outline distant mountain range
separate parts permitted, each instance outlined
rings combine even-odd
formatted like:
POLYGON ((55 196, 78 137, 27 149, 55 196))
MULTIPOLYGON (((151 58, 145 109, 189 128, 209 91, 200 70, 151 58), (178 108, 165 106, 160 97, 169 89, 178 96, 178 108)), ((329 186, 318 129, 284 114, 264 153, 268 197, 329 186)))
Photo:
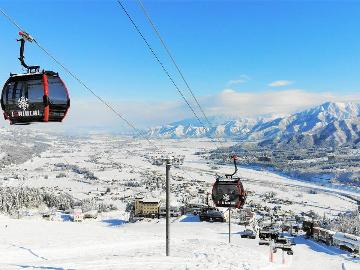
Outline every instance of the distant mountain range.
MULTIPOLYGON (((327 102, 316 107, 283 117, 269 118, 260 117, 256 119, 240 118, 221 116, 213 116, 208 119, 214 125, 211 127, 203 126, 195 119, 188 119, 162 126, 151 128, 147 132, 151 137, 164 138, 201 138, 210 137, 231 138, 248 141, 254 141, 264 145, 269 144, 275 144, 299 146, 303 145, 310 146, 314 145, 321 146, 336 146, 348 143, 360 143, 360 104, 354 103, 341 103, 327 102)), ((205 123, 204 118, 201 122, 205 123)))

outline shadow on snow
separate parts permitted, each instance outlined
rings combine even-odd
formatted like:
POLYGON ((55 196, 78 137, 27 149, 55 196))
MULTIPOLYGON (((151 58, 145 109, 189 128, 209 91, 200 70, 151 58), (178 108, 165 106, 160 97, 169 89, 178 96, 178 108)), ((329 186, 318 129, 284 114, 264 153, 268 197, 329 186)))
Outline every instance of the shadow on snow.
POLYGON ((43 266, 39 266, 27 265, 15 265, 21 268, 22 269, 35 269, 52 270, 76 270, 74 269, 67 269, 60 267, 43 266))
POLYGON ((71 215, 69 214, 61 214, 61 217, 62 221, 71 221, 71 215))
POLYGON ((179 221, 182 222, 200 222, 199 216, 198 215, 194 215, 191 214, 187 215, 179 221))
POLYGON ((348 255, 348 252, 345 251, 340 249, 333 246, 327 246, 321 243, 316 242, 310 239, 305 239, 305 238, 301 236, 302 237, 295 237, 295 243, 298 245, 305 245, 309 247, 312 250, 316 252, 319 252, 324 253, 330 255, 348 255))
POLYGON ((107 220, 102 220, 103 223, 108 224, 108 226, 112 227, 116 226, 120 226, 125 224, 128 223, 127 221, 119 219, 105 219, 107 220))

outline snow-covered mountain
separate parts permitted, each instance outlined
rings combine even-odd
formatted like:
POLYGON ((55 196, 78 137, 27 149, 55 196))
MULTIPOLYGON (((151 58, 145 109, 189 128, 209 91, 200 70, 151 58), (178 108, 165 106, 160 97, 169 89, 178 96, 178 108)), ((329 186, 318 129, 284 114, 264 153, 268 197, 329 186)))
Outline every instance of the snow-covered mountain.
POLYGON ((251 140, 258 140, 270 143, 295 144, 325 145, 339 145, 352 142, 356 143, 360 136, 359 130, 360 104, 350 103, 339 103, 327 102, 319 106, 285 117, 275 119, 266 123, 256 125, 248 135, 246 139, 251 140))
MULTIPOLYGON (((253 119, 249 119, 218 117, 212 117, 208 120, 214 125, 210 127, 202 125, 195 119, 185 120, 159 127, 151 128, 148 132, 152 137, 171 138, 188 138, 213 137, 234 138, 251 141, 256 141, 268 144, 274 143, 279 144, 302 145, 300 144, 315 145, 340 145, 346 143, 358 143, 360 140, 360 104, 352 103, 341 103, 327 102, 319 106, 286 116, 268 120, 263 118, 253 119)), ((202 123, 207 123, 203 119, 202 123)))
POLYGON ((235 137, 242 137, 247 135, 251 130, 259 121, 255 119, 235 119, 227 118, 222 116, 220 117, 211 117, 207 119, 213 126, 206 125, 207 121, 206 119, 200 119, 204 125, 201 125, 197 119, 188 119, 172 123, 164 126, 154 127, 149 129, 148 133, 151 137, 172 138, 190 138, 213 137, 220 137, 224 138, 235 137))

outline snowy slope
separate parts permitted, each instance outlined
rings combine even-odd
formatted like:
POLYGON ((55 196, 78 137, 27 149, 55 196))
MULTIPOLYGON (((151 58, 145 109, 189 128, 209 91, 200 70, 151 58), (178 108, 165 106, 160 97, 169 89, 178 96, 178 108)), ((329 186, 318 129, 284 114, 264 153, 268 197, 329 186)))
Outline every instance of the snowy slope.
POLYGON ((296 239, 297 244, 294 248, 295 256, 283 255, 280 251, 274 254, 274 263, 269 263, 269 247, 257 245, 259 240, 241 239, 239 233, 243 228, 237 225, 232 224, 232 243, 228 244, 227 223, 216 223, 196 222, 196 219, 190 219, 195 222, 183 222, 179 220, 171 222, 171 234, 170 257, 165 257, 165 225, 163 220, 132 224, 125 224, 117 217, 104 217, 100 220, 81 223, 75 223, 59 221, 45 221, 37 219, 23 220, 17 220, 0 217, 0 226, 3 232, 2 240, 0 244, 0 269, 4 270, 19 269, 94 269, 98 270, 121 269, 177 269, 181 270, 190 269, 219 269, 258 270, 287 269, 298 270, 303 269, 336 270, 341 269, 342 264, 346 262, 346 269, 353 270, 360 266, 355 262, 350 261, 341 251, 301 238, 296 239))

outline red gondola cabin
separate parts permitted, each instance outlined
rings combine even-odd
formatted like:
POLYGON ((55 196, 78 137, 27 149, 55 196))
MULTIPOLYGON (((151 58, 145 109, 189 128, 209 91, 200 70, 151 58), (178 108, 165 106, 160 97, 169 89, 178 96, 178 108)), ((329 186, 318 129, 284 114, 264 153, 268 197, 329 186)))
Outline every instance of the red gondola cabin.
POLYGON ((220 207, 230 207, 241 208, 245 203, 246 198, 246 194, 242 184, 239 178, 234 178, 232 179, 222 180, 218 180, 214 183, 212 191, 212 198, 215 206, 220 207))
POLYGON ((10 124, 29 124, 35 122, 61 122, 64 118, 70 106, 70 100, 68 91, 64 83, 56 72, 48 71, 42 71, 44 72, 39 72, 23 74, 12 74, 3 87, 1 99, 1 106, 3 110, 5 119, 10 121, 10 124))

